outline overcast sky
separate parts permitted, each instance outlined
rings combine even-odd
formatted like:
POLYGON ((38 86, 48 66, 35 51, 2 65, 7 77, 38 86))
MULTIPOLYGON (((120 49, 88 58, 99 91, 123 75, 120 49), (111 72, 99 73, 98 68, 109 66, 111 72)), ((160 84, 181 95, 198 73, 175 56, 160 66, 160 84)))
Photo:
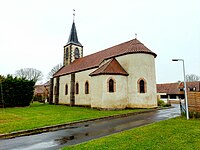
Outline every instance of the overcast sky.
POLYGON ((156 73, 157 83, 177 82, 179 80, 183 80, 182 62, 172 62, 171 59, 176 58, 181 58, 185 60, 186 74, 195 74, 200 76, 200 0, 108 0, 101 0, 97 1, 91 0, 0 0, 0 75, 14 74, 16 70, 23 68, 35 68, 41 71, 44 75, 44 83, 47 75, 54 66, 63 62, 63 46, 67 43, 73 19, 73 9, 76 10, 75 22, 79 40, 84 47, 84 56, 135 38, 135 33, 137 33, 137 38, 146 46, 158 55, 156 59, 156 73))

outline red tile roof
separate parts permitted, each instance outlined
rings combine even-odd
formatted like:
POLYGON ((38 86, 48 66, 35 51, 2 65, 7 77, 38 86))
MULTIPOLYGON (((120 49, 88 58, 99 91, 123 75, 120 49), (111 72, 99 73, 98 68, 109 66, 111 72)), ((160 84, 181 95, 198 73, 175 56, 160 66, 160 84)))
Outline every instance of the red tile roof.
MULTIPOLYGON (((183 82, 179 83, 178 82, 176 83, 169 83, 161 84, 157 84, 157 93, 161 93, 174 94, 180 94, 180 90, 178 89, 183 88, 184 88, 184 86, 183 82)), ((200 81, 195 81, 197 82, 186 82, 187 90, 189 89, 187 88, 196 88, 195 91, 200 92, 200 81)))
POLYGON ((145 46, 139 40, 135 39, 128 41, 115 46, 109 48, 98 52, 84 57, 78 59, 73 62, 69 65, 62 68, 57 72, 54 75, 54 77, 68 74, 77 72, 94 68, 97 68, 101 62, 105 59, 109 59, 110 58, 128 54, 133 53, 145 53, 153 55, 155 58, 157 55, 155 53, 150 50, 145 46))
POLYGON ((110 60, 99 68, 90 74, 90 76, 101 75, 111 74, 114 75, 121 75, 128 76, 128 74, 124 69, 115 58, 114 58, 110 60))
POLYGON ((200 92, 200 81, 196 81, 194 82, 186 82, 187 89, 188 88, 197 88, 194 90, 200 92))
POLYGON ((45 93, 45 89, 43 85, 35 85, 34 89, 35 87, 34 91, 34 95, 40 94, 44 94, 45 93))
POLYGON ((164 84, 159 84, 155 85, 157 86, 157 93, 161 93, 174 94, 178 94, 180 92, 179 89, 179 83, 166 83, 164 84))

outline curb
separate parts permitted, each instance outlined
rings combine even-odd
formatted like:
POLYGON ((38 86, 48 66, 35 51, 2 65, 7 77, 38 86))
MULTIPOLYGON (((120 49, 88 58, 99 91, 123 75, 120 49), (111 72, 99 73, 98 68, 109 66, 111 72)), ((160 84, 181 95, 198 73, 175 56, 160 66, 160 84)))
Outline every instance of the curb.
POLYGON ((139 114, 151 112, 158 110, 161 110, 159 109, 150 109, 152 110, 148 110, 139 112, 134 112, 125 114, 121 114, 117 115, 107 116, 99 118, 90 119, 77 121, 61 124, 54 125, 50 126, 47 126, 39 128, 34 129, 24 130, 8 133, 2 134, 0 134, 0 140, 3 139, 15 138, 16 137, 32 135, 46 132, 55 131, 63 129, 71 128, 75 125, 82 123, 90 122, 92 121, 108 119, 115 118, 127 117, 128 116, 139 114))

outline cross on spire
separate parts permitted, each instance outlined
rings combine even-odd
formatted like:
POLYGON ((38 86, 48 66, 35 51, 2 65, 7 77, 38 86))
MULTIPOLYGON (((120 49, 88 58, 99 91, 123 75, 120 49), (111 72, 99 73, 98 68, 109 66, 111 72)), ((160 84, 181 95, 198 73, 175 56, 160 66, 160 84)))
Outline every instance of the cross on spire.
POLYGON ((75 9, 73 9, 73 23, 75 19, 75 9))
POLYGON ((135 39, 137 39, 137 33, 135 33, 135 39))

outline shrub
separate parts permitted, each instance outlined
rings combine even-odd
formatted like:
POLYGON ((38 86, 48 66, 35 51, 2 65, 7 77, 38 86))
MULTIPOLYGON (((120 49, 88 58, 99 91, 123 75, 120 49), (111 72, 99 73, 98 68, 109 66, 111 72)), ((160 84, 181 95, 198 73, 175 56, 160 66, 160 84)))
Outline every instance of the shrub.
POLYGON ((0 91, 0 98, 3 105, 4 103, 4 107, 8 107, 25 106, 29 106, 31 101, 32 101, 34 88, 35 83, 33 80, 29 80, 31 81, 21 78, 19 78, 15 77, 15 78, 10 75, 8 75, 4 80, 2 83, 2 93, 0 91), (2 99, 2 95, 3 93, 3 102, 2 99))
POLYGON ((172 105, 170 103, 166 103, 162 100, 157 100, 158 106, 164 107, 168 107, 172 105))
POLYGON ((165 103, 163 100, 157 100, 158 106, 163 106, 165 103))

